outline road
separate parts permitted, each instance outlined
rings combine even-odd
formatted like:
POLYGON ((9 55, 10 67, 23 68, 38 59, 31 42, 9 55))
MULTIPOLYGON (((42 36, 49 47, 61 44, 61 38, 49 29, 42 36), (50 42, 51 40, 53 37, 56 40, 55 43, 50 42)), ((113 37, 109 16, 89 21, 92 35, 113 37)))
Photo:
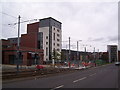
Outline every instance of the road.
POLYGON ((3 88, 49 88, 53 90, 55 89, 62 88, 116 88, 120 87, 118 85, 120 84, 118 80, 120 80, 120 78, 117 76, 120 75, 120 67, 118 67, 113 64, 108 64, 106 65, 97 67, 84 70, 75 72, 73 73, 64 74, 60 75, 53 76, 41 78, 36 78, 29 80, 20 81, 9 83, 3 84, 3 88))

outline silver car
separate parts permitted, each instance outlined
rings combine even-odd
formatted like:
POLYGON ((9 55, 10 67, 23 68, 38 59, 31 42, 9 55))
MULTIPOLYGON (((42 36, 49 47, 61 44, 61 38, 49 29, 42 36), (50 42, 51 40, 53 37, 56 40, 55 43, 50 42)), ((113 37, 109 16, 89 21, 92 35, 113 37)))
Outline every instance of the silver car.
POLYGON ((120 62, 115 62, 115 65, 118 66, 120 65, 120 62))

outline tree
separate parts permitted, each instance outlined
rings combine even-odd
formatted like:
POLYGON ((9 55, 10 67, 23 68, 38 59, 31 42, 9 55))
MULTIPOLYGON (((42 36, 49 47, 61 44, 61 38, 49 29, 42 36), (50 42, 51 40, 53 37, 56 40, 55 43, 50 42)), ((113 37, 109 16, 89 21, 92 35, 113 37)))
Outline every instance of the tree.
POLYGON ((61 53, 57 51, 54 49, 52 55, 52 59, 57 60, 61 60, 61 53))

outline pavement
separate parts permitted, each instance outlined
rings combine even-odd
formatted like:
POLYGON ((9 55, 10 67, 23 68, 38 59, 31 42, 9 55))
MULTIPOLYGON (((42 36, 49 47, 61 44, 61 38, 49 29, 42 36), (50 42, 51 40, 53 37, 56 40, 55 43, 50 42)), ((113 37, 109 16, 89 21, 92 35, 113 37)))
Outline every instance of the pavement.
POLYGON ((33 78, 29 80, 25 80, 13 82, 5 83, 2 85, 4 89, 5 88, 48 88, 52 90, 58 89, 61 88, 119 88, 120 82, 120 77, 118 77, 120 74, 120 67, 118 67, 113 64, 107 64, 109 65, 105 65, 97 67, 84 70, 75 72, 73 73, 62 74, 48 77, 38 78, 40 77, 33 78))
MULTIPOLYGON (((0 69, 4 70, 2 71, 7 71, 16 70, 17 66, 15 65, 8 65, 2 64, 4 65, 0 65, 3 67, 0 67, 0 69)), ((19 69, 22 69, 20 70, 25 69, 35 69, 36 67, 36 65, 27 66, 25 65, 19 65, 19 69)), ((45 67, 50 67, 50 65, 41 65, 45 67)))

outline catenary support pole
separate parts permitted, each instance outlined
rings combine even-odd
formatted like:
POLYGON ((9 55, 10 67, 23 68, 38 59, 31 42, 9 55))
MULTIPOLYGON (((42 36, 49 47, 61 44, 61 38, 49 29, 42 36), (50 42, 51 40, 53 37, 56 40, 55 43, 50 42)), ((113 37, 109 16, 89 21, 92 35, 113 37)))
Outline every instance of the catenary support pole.
POLYGON ((18 21, 18 36, 17 49, 17 74, 19 71, 19 65, 20 59, 19 55, 20 51, 19 48, 20 50, 20 37, 19 39, 20 31, 20 18, 21 18, 19 14, 18 21))
POLYGON ((71 54, 70 49, 70 36, 69 39, 69 65, 68 63, 70 69, 70 52, 71 54))

